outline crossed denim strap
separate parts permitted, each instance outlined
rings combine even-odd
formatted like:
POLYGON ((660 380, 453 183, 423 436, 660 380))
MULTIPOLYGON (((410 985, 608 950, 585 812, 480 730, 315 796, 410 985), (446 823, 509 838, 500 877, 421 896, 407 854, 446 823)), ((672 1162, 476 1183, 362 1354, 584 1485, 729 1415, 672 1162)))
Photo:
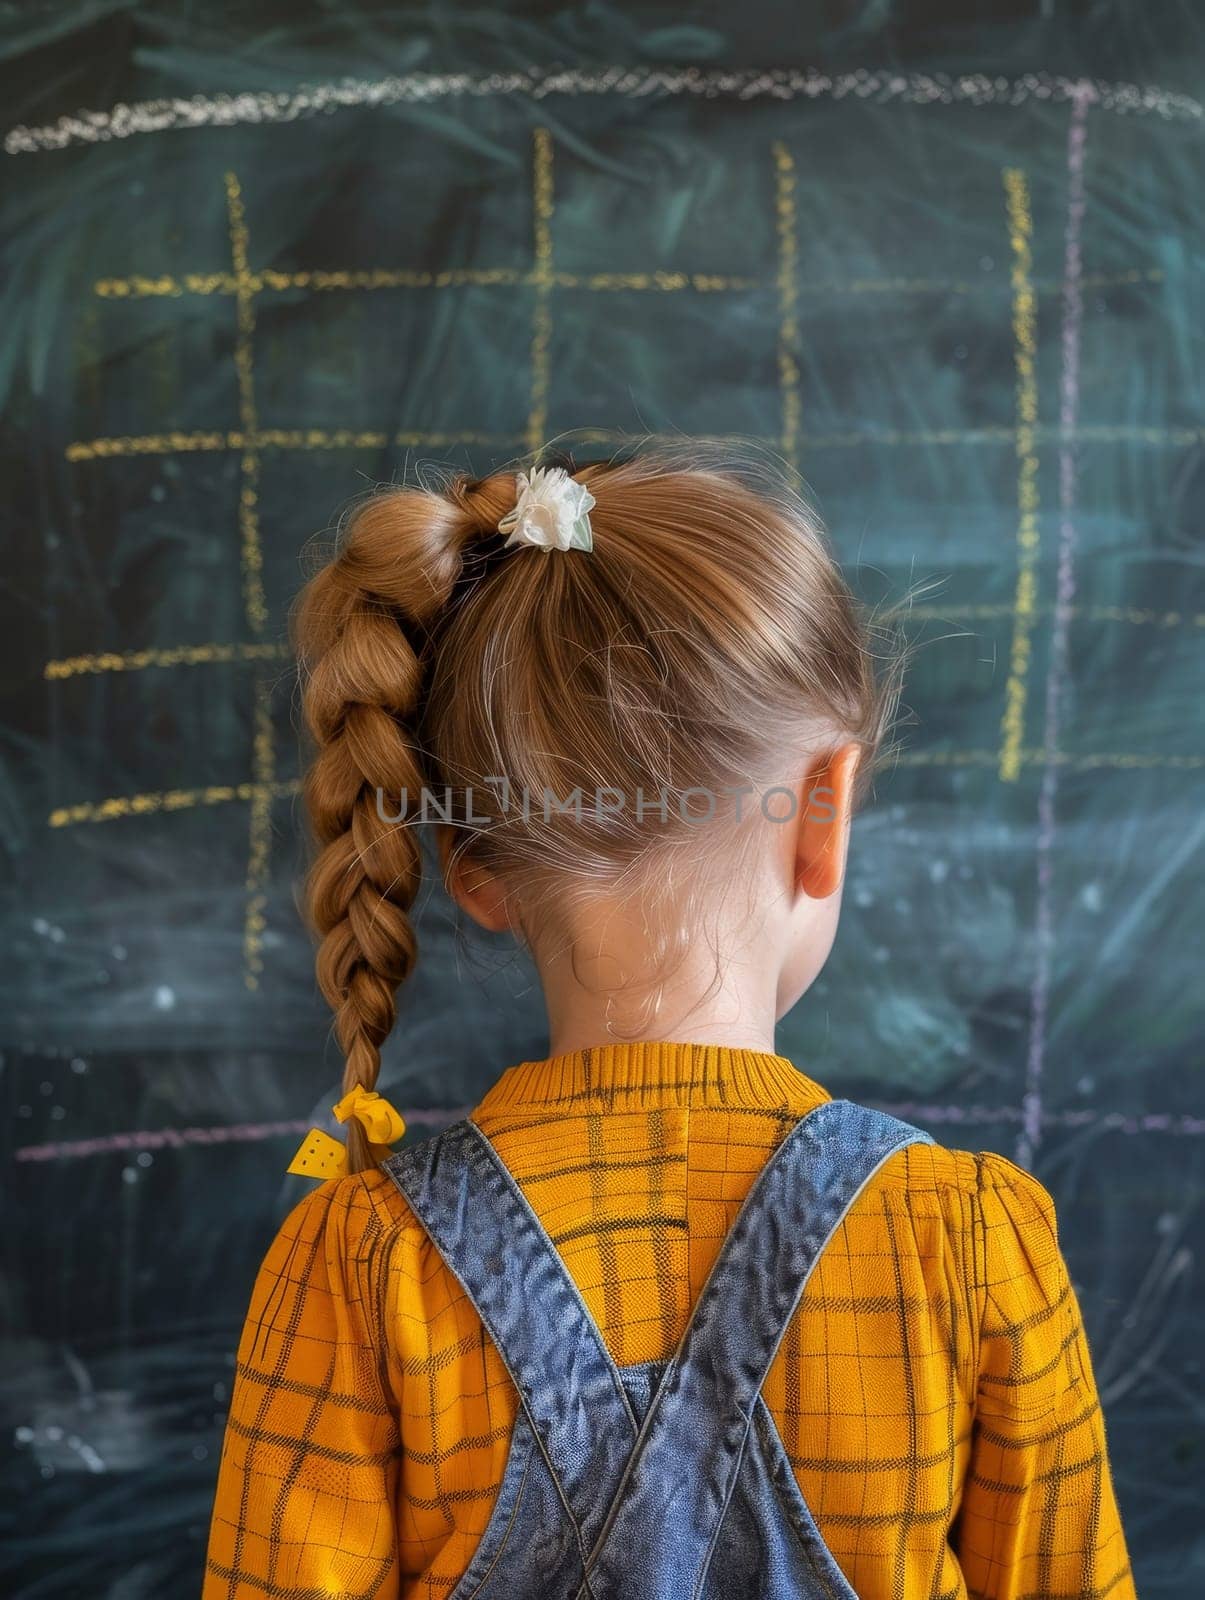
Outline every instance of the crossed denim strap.
POLYGON ((722 1247, 677 1351, 647 1412, 598 1544, 592 1552, 582 1592, 621 1600, 693 1600, 700 1593, 739 1470, 760 1390, 819 1256, 855 1199, 889 1156, 907 1143, 933 1143, 931 1135, 880 1112, 844 1100, 824 1102, 797 1123, 760 1173, 722 1247), (676 1558, 670 1569, 659 1557, 658 1542, 673 1528, 676 1558))
POLYGON ((632 1409, 615 1365, 558 1252, 488 1139, 467 1119, 427 1141, 393 1155, 383 1163, 444 1260, 473 1303, 516 1385, 528 1420, 576 1534, 583 1564, 597 1539, 628 1460, 637 1431, 632 1409))

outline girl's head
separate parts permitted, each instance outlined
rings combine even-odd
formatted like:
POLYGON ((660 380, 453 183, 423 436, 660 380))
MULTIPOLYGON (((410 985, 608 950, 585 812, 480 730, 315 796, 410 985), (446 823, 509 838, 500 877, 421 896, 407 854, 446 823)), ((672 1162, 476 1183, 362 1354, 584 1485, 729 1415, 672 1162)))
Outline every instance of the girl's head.
MULTIPOLYGON (((497 524, 516 505, 516 472, 375 490, 350 509, 334 557, 305 587, 295 616, 307 722, 317 746, 304 791, 319 850, 305 887, 309 916, 321 938, 317 973, 346 1056, 345 1088, 376 1083, 380 1047, 394 1022, 396 992, 416 960, 410 913, 422 874, 417 824, 436 820, 446 881, 457 902, 487 928, 512 928, 534 955, 552 1016, 585 989, 599 1000, 609 1036, 688 1037, 690 1012, 736 962, 781 1016, 821 969, 835 935, 849 818, 867 791, 897 695, 902 655, 894 643, 880 666, 871 633, 805 503, 749 461, 713 463, 698 444, 585 467, 572 475, 594 495, 592 551, 507 547, 497 524)), ((348 1124, 351 1169, 371 1164, 356 1120, 348 1124)))

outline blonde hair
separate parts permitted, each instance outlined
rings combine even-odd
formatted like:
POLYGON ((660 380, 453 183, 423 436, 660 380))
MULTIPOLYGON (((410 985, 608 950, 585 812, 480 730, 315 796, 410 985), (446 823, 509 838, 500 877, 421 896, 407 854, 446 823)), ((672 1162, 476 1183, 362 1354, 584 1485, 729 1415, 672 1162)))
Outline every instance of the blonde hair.
MULTIPOLYGON (((855 740, 861 747, 854 804, 865 798, 898 697, 904 651, 856 602, 808 505, 750 457, 713 461, 697 442, 586 466, 572 474, 594 494, 592 552, 506 549, 496 524, 516 503, 515 471, 374 489, 344 514, 335 554, 302 590, 294 616, 306 721, 316 747, 303 792, 318 850, 303 887, 307 916, 320 939, 316 972, 345 1055, 344 1090, 376 1084, 382 1044, 395 1022, 397 989, 413 968, 417 944, 409 915, 420 886, 422 860, 416 827, 424 790, 468 801, 457 848, 516 887, 524 905, 542 887, 567 899, 622 880, 648 887, 665 850, 699 849, 700 832, 687 815, 651 826, 630 803, 616 810, 515 807, 513 795, 566 797, 583 786, 649 796, 739 788, 781 768, 785 752, 855 740)), ((350 1170, 373 1165, 359 1122, 347 1123, 350 1170)))

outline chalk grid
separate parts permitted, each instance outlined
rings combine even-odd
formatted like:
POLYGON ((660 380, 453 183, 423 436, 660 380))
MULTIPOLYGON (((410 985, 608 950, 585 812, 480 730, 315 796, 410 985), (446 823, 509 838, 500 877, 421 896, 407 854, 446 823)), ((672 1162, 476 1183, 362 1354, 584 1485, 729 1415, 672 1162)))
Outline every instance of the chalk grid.
MULTIPOLYGON (((558 288, 725 294, 763 286, 758 278, 663 272, 577 276, 556 271, 553 246, 554 148, 550 129, 532 129, 532 269, 449 269, 436 273, 389 270, 281 273, 251 267, 252 241, 237 172, 224 175, 231 262, 229 273, 99 280, 94 292, 109 299, 221 293, 235 300, 238 428, 228 430, 75 440, 65 452, 72 463, 186 451, 235 452, 240 461, 239 534, 245 640, 73 657, 46 663, 45 678, 54 682, 84 674, 280 662, 287 652, 263 637, 268 618, 260 534, 259 482, 264 451, 473 445, 538 450, 547 435, 554 294, 558 288), (522 436, 261 428, 256 399, 254 353, 257 301, 300 286, 315 292, 359 292, 385 287, 438 287, 455 283, 534 288, 527 423, 522 436)), ((1019 167, 1001 171, 1001 207, 1009 242, 1016 415, 1013 428, 922 430, 812 436, 802 429, 798 301, 810 286, 800 282, 795 161, 786 143, 774 140, 769 151, 775 211, 780 453, 797 479, 804 450, 878 445, 1014 444, 1017 486, 1017 578, 1012 605, 914 606, 912 616, 950 619, 1011 618, 1012 638, 997 749, 912 751, 899 758, 905 766, 992 766, 1001 782, 1015 783, 1023 768, 1039 766, 1037 960, 1032 989, 1024 1092, 1021 1107, 900 1106, 893 1109, 936 1123, 1003 1121, 1018 1124, 1017 1159, 1031 1165, 1045 1125, 1105 1125, 1123 1132, 1201 1134, 1205 1119, 1155 1114, 1141 1118, 1081 1111, 1050 1114, 1043 1109, 1043 1067, 1052 946, 1050 894, 1058 780, 1065 767, 1199 769, 1205 758, 1134 752, 1068 756, 1057 742, 1071 618, 1086 612, 1096 621, 1165 628, 1205 628, 1205 613, 1075 606, 1076 443, 1080 438, 1199 443, 1200 429, 1079 428, 1079 344, 1084 289, 1112 283, 1157 281, 1161 274, 1147 269, 1094 277, 1083 273, 1080 248, 1089 108, 1199 117, 1199 109, 1120 92, 1132 88, 1062 80, 1045 93, 1022 84, 1005 103, 1045 98, 1068 103, 1067 208, 1062 282, 1045 286, 1033 280, 1033 222, 1027 174, 1019 167), (1038 469, 1042 444, 1059 448, 1058 589, 1053 607, 1038 603, 1039 516, 1038 469), (1037 297, 1057 292, 1062 302, 1060 407, 1058 429, 1043 426, 1037 412, 1037 297), (1051 651, 1045 687, 1045 735, 1041 748, 1025 744, 1032 630, 1047 613, 1052 615, 1051 651)), ((298 792, 296 782, 277 782, 269 679, 255 677, 251 776, 235 784, 120 796, 55 808, 47 820, 55 828, 235 802, 249 805, 243 950, 245 983, 255 990, 263 971, 273 801, 298 792)), ((125 1135, 24 1148, 25 1160, 98 1153, 103 1148, 141 1148, 149 1137, 174 1145, 273 1137, 303 1125, 276 1123, 125 1135)), ((100 123, 66 119, 54 130, 12 130, 5 145, 10 153, 195 123, 173 114, 165 120, 134 116, 98 134, 100 123)), ((931 290, 934 279, 884 279, 825 286, 863 295, 931 290)), ((880 98, 923 99, 925 91, 893 81, 875 86, 880 98)), ((577 431, 583 442, 618 442, 621 435, 577 431)), ((939 285, 952 294, 974 294, 976 286, 956 280, 939 285)), ((802 92, 822 93, 811 76, 802 92)), ((951 97, 983 104, 968 92, 951 97)))

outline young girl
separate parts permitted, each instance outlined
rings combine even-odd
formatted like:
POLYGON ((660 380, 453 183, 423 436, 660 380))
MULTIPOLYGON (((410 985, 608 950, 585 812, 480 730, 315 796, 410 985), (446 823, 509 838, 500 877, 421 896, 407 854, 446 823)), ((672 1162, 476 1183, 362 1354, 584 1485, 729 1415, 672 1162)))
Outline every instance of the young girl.
POLYGON ((811 515, 787 489, 681 449, 569 471, 562 467, 377 491, 354 507, 335 558, 307 585, 298 614, 307 719, 318 748, 305 793, 320 848, 306 890, 343 1052, 346 1149, 315 1129, 289 1169, 327 1177, 286 1218, 259 1271, 240 1347, 209 1539, 205 1600, 497 1596, 644 1600, 808 1596, 889 1600, 1134 1596, 1089 1352, 1046 1189, 1000 1154, 945 1149, 916 1127, 837 1098, 774 1048, 775 1026, 824 967, 838 923, 850 819, 865 795, 898 694, 898 654, 878 668, 873 638, 811 515), (413 967, 422 821, 431 822, 450 895, 484 929, 513 931, 537 964, 550 1022, 549 1055, 509 1065, 464 1123, 393 1154, 402 1119, 374 1088, 399 986, 413 967))

